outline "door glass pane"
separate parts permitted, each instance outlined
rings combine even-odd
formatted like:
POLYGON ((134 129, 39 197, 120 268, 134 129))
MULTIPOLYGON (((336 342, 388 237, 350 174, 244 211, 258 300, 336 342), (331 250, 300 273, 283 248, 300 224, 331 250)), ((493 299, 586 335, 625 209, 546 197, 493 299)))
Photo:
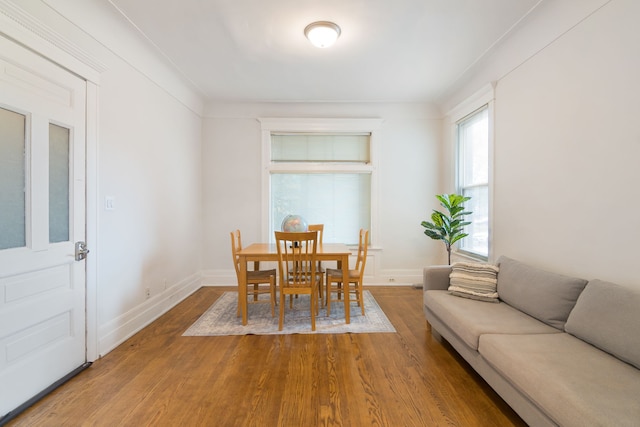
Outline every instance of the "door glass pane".
POLYGON ((25 209, 25 146, 26 116, 4 109, 0 108, 0 250, 26 246, 25 209))
POLYGON ((69 240, 69 196, 70 192, 69 173, 70 133, 69 129, 52 124, 49 127, 49 239, 50 243, 64 242, 69 240))

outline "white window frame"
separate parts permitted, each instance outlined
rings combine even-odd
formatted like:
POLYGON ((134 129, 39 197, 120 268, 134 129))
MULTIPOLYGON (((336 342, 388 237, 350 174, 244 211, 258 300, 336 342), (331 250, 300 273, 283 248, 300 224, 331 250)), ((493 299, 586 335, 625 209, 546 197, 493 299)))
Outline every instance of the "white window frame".
POLYGON ((473 95, 461 103, 448 113, 450 119, 451 141, 454 146, 453 155, 453 162, 452 169, 454 178, 453 180, 456 192, 460 192, 460 169, 459 160, 460 156, 457 131, 459 122, 463 119, 486 106, 488 115, 488 181, 488 256, 483 255, 460 249, 458 244, 454 249, 457 254, 477 260, 486 261, 493 258, 493 210, 494 178, 493 174, 494 170, 493 162, 494 156, 494 103, 495 97, 493 84, 488 84, 473 95))
POLYGON ((261 229, 262 241, 272 241, 274 237, 269 235, 270 213, 270 176, 272 172, 289 172, 293 173, 318 172, 336 173, 347 172, 367 172, 371 174, 371 203, 370 212, 371 218, 370 245, 374 245, 377 239, 378 221, 378 146, 380 137, 379 132, 383 119, 367 118, 358 119, 322 118, 260 118, 262 137, 262 208, 261 229), (271 162, 271 134, 280 132, 295 133, 370 133, 370 162, 366 164, 353 164, 294 162, 271 162))

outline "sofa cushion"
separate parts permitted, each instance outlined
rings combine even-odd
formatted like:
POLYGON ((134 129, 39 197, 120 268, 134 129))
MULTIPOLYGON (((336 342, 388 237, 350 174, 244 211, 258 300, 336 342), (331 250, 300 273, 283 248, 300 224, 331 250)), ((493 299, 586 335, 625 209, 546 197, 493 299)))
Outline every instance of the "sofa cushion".
POLYGON ((594 345, 603 350, 640 369, 640 305, 640 292, 615 284, 598 280, 591 280, 580 296, 565 325, 565 330, 575 336, 594 345))
POLYGON ((426 291, 424 299, 427 312, 431 312, 467 345, 474 350, 478 350, 478 342, 480 335, 487 333, 505 333, 509 334, 526 333, 534 334, 541 333, 561 333, 557 330, 503 303, 489 304, 469 299, 461 298, 452 295, 447 291, 432 290, 426 291))
POLYGON ((467 298, 490 302, 498 302, 497 283, 497 274, 499 269, 496 265, 477 263, 458 262, 453 264, 450 276, 450 285, 448 289, 451 294, 467 298))
POLYGON ((497 290, 501 300, 547 324, 562 330, 566 321, 580 294, 588 281, 582 279, 570 277, 550 272, 531 266, 504 256, 497 259, 500 270, 498 277, 497 290))
POLYGON ((552 334, 522 335, 484 335, 480 337, 479 352, 490 365, 547 414, 556 424, 564 426, 637 426, 640 419, 640 405, 637 400, 640 395, 640 371, 581 340, 565 333, 552 334))

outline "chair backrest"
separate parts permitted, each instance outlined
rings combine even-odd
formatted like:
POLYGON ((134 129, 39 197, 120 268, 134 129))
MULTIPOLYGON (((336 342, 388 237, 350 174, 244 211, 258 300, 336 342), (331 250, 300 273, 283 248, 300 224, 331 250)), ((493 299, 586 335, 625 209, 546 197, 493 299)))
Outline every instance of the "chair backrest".
POLYGON ((356 264, 356 270, 358 270, 361 280, 364 276, 364 271, 366 263, 368 249, 369 237, 369 230, 360 229, 359 235, 359 239, 358 252, 356 264))
POLYGON ((275 231, 275 235, 278 257, 280 284, 281 288, 289 287, 309 288, 314 285, 313 281, 317 280, 316 273, 316 258, 318 235, 318 231, 296 232, 283 232, 275 231))
POLYGON ((309 224, 308 227, 308 231, 317 231, 318 233, 318 244, 321 245, 323 244, 323 236, 324 224, 309 224))
POLYGON ((241 234, 239 229, 231 232, 230 231, 232 254, 234 266, 238 280, 240 276, 240 267, 239 258, 237 253, 242 250, 241 234))

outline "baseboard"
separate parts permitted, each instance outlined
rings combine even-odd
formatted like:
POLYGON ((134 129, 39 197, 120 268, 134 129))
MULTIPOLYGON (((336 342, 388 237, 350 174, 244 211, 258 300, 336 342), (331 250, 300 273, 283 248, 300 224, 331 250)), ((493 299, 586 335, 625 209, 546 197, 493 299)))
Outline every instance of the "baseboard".
MULTIPOLYGON (((422 269, 418 270, 381 270, 379 275, 371 275, 365 272, 365 285, 372 286, 391 286, 395 285, 402 286, 412 286, 421 285, 423 278, 422 273, 422 269)), ((202 270, 202 286, 237 286, 237 279, 234 270, 202 270)))
POLYGON ((235 270, 231 269, 227 270, 212 270, 203 270, 201 273, 201 280, 202 286, 237 286, 237 279, 236 275, 235 270))
POLYGON ((201 275, 195 274, 168 288, 163 292, 153 297, 126 313, 112 320, 99 328, 98 335, 98 357, 102 357, 158 318, 201 287, 201 275))

